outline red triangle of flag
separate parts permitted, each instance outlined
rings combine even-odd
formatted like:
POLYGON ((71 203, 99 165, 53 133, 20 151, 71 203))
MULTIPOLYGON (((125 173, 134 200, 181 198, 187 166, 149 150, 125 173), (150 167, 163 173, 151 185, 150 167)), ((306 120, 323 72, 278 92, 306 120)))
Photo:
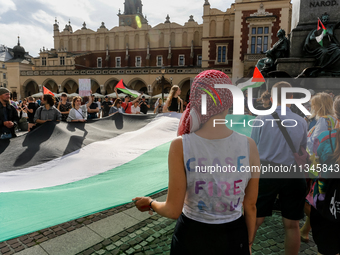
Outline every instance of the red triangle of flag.
POLYGON ((317 30, 320 30, 321 28, 325 30, 326 30, 326 29, 320 19, 318 17, 318 25, 317 30))
POLYGON ((43 94, 52 94, 50 95, 54 96, 54 93, 52 92, 44 86, 43 89, 43 94))
POLYGON ((116 88, 121 89, 126 89, 123 83, 123 80, 120 80, 116 86, 116 88))
POLYGON ((257 66, 256 66, 254 71, 253 76, 252 82, 265 82, 265 80, 262 74, 259 70, 257 66))

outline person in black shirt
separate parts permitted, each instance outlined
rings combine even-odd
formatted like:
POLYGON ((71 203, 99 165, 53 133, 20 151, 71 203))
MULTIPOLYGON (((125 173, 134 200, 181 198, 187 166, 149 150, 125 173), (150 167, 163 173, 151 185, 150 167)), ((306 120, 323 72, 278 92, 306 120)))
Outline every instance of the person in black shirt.
POLYGON ((103 104, 101 106, 103 110, 103 114, 102 117, 106 117, 109 116, 110 106, 111 108, 112 104, 109 100, 109 97, 107 96, 105 96, 105 101, 101 103, 103 104))
POLYGON ((176 112, 183 113, 183 100, 179 97, 181 93, 181 90, 178 85, 173 85, 170 91, 169 96, 167 99, 163 108, 163 112, 176 112))
POLYGON ((93 94, 92 96, 92 101, 91 105, 87 108, 88 115, 88 119, 93 119, 97 118, 97 113, 99 113, 99 108, 97 103, 95 102, 94 101, 95 96, 93 94))
POLYGON ((17 124, 19 120, 18 114, 16 109, 10 104, 10 92, 8 89, 1 87, 0 90, 0 139, 9 139, 15 137, 16 137, 15 132, 15 127, 17 124))
POLYGON ((148 105, 145 99, 145 96, 142 96, 142 100, 139 105, 140 106, 140 110, 143 114, 147 114, 148 108, 150 108, 150 105, 148 105))
POLYGON ((34 120, 34 116, 36 111, 39 107, 40 106, 36 103, 34 101, 33 97, 30 96, 29 98, 28 96, 27 116, 28 114, 28 131, 32 130, 31 129, 35 124, 34 120))
POLYGON ((61 112, 62 116, 61 121, 66 121, 68 117, 68 115, 72 107, 71 103, 69 102, 67 102, 67 97, 66 93, 62 93, 61 98, 61 99, 58 104, 57 109, 61 112))

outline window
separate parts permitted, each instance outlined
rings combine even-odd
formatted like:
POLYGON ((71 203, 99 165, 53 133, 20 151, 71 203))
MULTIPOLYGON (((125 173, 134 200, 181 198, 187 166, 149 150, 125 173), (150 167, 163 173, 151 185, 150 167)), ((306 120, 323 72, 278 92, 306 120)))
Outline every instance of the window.
POLYGON ((65 57, 63 56, 64 57, 60 57, 60 65, 65 65, 65 57))
POLYGON ((42 66, 46 66, 46 57, 42 57, 42 66))
POLYGON ((102 68, 102 59, 103 58, 99 57, 97 59, 97 68, 102 68))
POLYGON ((219 45, 221 46, 217 46, 217 61, 215 62, 220 63, 227 63, 227 45, 219 45))
POLYGON ((121 67, 121 57, 117 57, 115 58, 116 62, 116 67, 119 68, 121 67))
POLYGON ((5 64, 2 64, 2 68, 5 68, 5 64))
POLYGON ((7 88, 7 86, 5 82, 3 85, 4 88, 7 88))
POLYGON ((259 54, 268 50, 269 38, 269 27, 253 27, 251 31, 251 46, 250 50, 251 54, 259 54))
POLYGON ((161 56, 157 56, 156 62, 157 60, 157 66, 160 67, 163 65, 163 57, 161 56))
POLYGON ((202 55, 198 55, 197 58, 197 66, 201 67, 202 65, 202 55))
POLYGON ((179 59, 178 64, 180 66, 184 66, 185 64, 185 55, 179 55, 179 59))
POLYGON ((6 80, 6 73, 3 73, 3 79, 6 80))
POLYGON ((135 58, 135 66, 137 67, 141 67, 141 58, 142 57, 138 56, 135 58))

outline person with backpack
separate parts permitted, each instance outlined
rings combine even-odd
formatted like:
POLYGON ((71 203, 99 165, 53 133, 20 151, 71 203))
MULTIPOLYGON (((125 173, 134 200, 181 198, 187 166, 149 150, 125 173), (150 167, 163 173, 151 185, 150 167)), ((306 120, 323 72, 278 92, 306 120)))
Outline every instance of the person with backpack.
MULTIPOLYGON (((315 140, 323 131, 331 130, 335 127, 336 119, 333 115, 334 115, 333 106, 333 98, 326 93, 318 93, 312 97, 311 101, 311 117, 307 118, 308 122, 307 147, 307 151, 312 158, 312 162, 315 158, 315 153, 313 153, 313 148, 315 140)), ((310 223, 310 205, 307 199, 305 206, 306 222, 300 230, 301 237, 301 241, 308 243, 309 241, 309 233, 311 228, 310 223)), ((310 188, 310 180, 308 182, 307 193, 310 188)))
MULTIPOLYGON (((304 119, 290 110, 290 105, 286 105, 286 115, 281 115, 281 89, 293 87, 287 82, 282 81, 277 83, 273 86, 272 93, 275 87, 277 90, 277 106, 276 111, 271 115, 259 116, 255 119, 263 121, 264 125, 252 128, 251 138, 253 138, 258 148, 261 161, 262 170, 265 168, 286 166, 288 167, 296 165, 296 159, 292 147, 296 153, 301 147, 305 149, 307 142, 307 124, 304 119), (286 129, 280 124, 284 121, 286 125, 292 126, 286 129), (277 122, 265 121, 268 119, 281 119, 277 122), (284 129, 287 134, 284 134, 284 129)), ((304 209, 306 190, 306 182, 303 176, 292 176, 296 178, 287 178, 288 175, 283 176, 278 173, 262 174, 259 183, 259 190, 257 204, 257 220, 256 224, 257 230, 261 225, 267 216, 271 216, 275 198, 279 195, 283 223, 285 231, 285 254, 296 255, 299 253, 300 243, 299 221, 304 217, 304 209)), ((287 100, 293 98, 293 93, 286 93, 287 100)))
MULTIPOLYGON (((313 166, 316 170, 320 166, 322 170, 314 180, 312 188, 309 195, 313 198, 309 200, 311 203, 310 223, 311 223, 313 239, 316 244, 320 254, 334 255, 340 253, 340 178, 340 129, 337 128, 321 133, 315 140, 314 148, 316 148, 316 155, 319 159, 319 165, 313 166)), ((334 107, 335 115, 338 121, 340 120, 340 97, 336 97, 334 103, 334 107)))
POLYGON ((49 94, 44 94, 42 98, 42 100, 43 106, 40 106, 37 110, 35 114, 34 119, 35 123, 39 124, 43 124, 49 121, 60 121, 62 116, 61 117, 61 112, 54 106, 55 104, 55 97, 49 94))
POLYGON ((336 120, 333 116, 334 112, 333 111, 333 98, 328 94, 323 92, 317 94, 312 98, 311 103, 311 111, 312 115, 310 116, 310 120, 316 119, 315 125, 308 131, 307 138, 307 150, 311 156, 312 154, 314 141, 322 132, 333 129, 335 126, 336 120))

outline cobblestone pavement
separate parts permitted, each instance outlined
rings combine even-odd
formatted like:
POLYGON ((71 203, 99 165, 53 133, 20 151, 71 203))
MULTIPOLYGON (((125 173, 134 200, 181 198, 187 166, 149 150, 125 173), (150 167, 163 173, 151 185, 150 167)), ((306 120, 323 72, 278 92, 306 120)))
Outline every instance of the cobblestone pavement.
MULTIPOLYGON (((176 221, 165 218, 156 214, 151 217, 132 226, 115 235, 105 239, 99 243, 77 254, 80 255, 129 254, 141 255, 164 254, 169 254, 171 241, 176 221)), ((56 226, 36 232, 14 239, 0 243, 0 255, 10 255, 41 243, 85 226, 132 207, 133 203, 128 204, 85 217, 56 226)), ((272 254, 284 254, 284 232, 280 212, 275 211, 272 217, 268 217, 258 231, 253 247, 253 255, 272 254)), ((301 243, 300 250, 300 254, 317 254, 317 249, 310 233, 310 243, 301 243)), ((151 197, 156 198, 166 194, 167 191, 163 191, 151 197)), ((300 222, 301 227, 304 220, 300 222)))
MULTIPOLYGON (((148 219, 86 250, 78 254, 78 255, 127 254, 143 255, 164 254, 170 254, 170 244, 176 221, 164 218, 158 215, 156 215, 148 219)), ((281 222, 281 216, 279 212, 275 212, 272 217, 267 218, 265 222, 258 231, 253 247, 253 255, 272 254, 284 254, 284 233, 283 226, 281 222)), ((317 254, 317 248, 310 235, 310 242, 307 244, 301 242, 300 254, 317 254)), ((300 225, 302 226, 303 222, 301 220, 300 225)))

